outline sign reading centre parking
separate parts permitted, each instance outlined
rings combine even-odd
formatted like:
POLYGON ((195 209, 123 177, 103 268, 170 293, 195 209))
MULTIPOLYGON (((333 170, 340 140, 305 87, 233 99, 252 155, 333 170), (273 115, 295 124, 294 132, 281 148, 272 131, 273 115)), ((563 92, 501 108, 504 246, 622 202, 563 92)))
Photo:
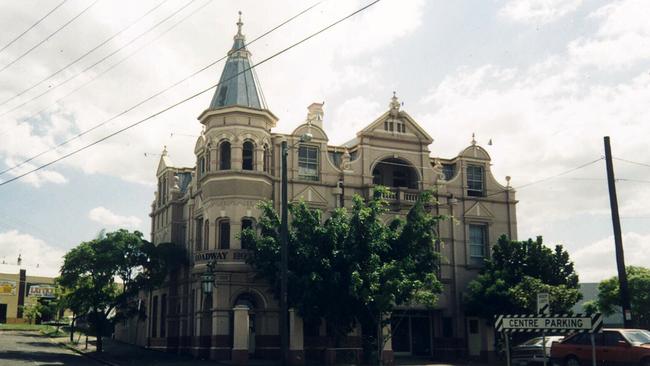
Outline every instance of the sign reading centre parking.
POLYGON ((547 316, 534 314, 536 315, 502 315, 498 316, 495 324, 497 331, 514 332, 527 332, 547 330, 552 331, 568 331, 591 332, 598 332, 602 327, 602 317, 599 313, 591 316, 585 316, 578 314, 575 316, 547 316))

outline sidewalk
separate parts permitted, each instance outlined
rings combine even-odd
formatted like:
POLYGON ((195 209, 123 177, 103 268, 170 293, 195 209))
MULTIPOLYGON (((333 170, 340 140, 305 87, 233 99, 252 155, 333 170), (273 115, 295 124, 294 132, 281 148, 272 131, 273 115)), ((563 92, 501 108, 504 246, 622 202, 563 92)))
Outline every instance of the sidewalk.
MULTIPOLYGON (((104 352, 100 353, 96 352, 94 337, 89 337, 89 341, 88 348, 85 347, 85 337, 81 337, 80 342, 75 345, 71 344, 68 337, 56 337, 51 340, 72 349, 106 365, 113 366, 156 366, 160 365, 165 366, 199 366, 230 365, 230 362, 223 362, 200 360, 191 357, 145 349, 140 347, 115 341, 109 338, 104 340, 104 352)), ((414 359, 406 359, 396 358, 396 365, 439 366, 486 366, 479 363, 437 363, 424 359, 420 360, 414 359)), ((266 366, 277 365, 277 363, 259 360, 249 360, 249 366, 266 366)), ((317 363, 309 363, 309 366, 321 365, 317 363)))

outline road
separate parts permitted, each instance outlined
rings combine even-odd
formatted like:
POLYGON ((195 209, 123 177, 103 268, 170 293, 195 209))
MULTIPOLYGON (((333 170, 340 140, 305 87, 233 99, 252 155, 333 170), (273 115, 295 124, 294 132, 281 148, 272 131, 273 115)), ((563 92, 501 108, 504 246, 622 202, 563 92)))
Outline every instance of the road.
POLYGON ((57 365, 74 366, 94 366, 100 364, 52 342, 46 337, 37 332, 15 331, 4 331, 0 333, 0 366, 19 366, 28 365, 53 366, 57 365))

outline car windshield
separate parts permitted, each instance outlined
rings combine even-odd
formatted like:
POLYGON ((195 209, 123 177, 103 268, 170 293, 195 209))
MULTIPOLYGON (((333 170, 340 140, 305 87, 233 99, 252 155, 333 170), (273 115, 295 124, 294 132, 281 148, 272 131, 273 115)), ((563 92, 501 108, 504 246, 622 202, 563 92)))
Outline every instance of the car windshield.
POLYGON ((650 343, 650 332, 643 330, 628 330, 623 332, 625 336, 631 343, 636 344, 645 344, 650 343))

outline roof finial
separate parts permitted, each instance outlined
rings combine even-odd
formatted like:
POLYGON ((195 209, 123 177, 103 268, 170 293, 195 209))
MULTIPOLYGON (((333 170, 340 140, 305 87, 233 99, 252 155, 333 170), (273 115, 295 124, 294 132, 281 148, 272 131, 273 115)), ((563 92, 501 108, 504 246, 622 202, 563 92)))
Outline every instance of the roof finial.
POLYGON ((391 99, 391 101, 389 105, 390 109, 393 114, 397 114, 399 111, 400 107, 400 103, 396 95, 396 93, 397 92, 393 91, 393 95, 391 99))
POLYGON ((240 11, 237 13, 239 14, 239 18, 237 23, 236 23, 238 27, 238 35, 242 36, 242 28, 243 24, 241 16, 242 16, 242 12, 240 11))
POLYGON ((167 156, 168 153, 166 145, 164 145, 164 148, 162 152, 162 156, 167 156))
POLYGON ((475 133, 472 133, 472 139, 471 143, 473 146, 476 145, 477 141, 475 139, 475 133))

